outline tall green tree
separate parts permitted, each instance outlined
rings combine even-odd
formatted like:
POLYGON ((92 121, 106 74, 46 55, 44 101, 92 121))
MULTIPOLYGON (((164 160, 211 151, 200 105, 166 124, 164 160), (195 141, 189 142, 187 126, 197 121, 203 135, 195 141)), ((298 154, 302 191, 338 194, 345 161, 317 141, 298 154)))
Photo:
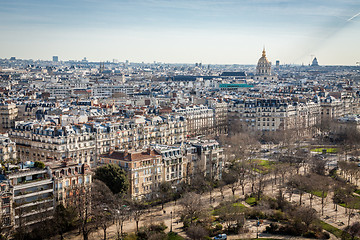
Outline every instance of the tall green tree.
POLYGON ((56 207, 53 220, 54 226, 59 234, 61 239, 64 239, 63 234, 68 231, 71 230, 76 227, 77 215, 75 210, 72 206, 66 208, 61 204, 56 207))
POLYGON ((99 167, 95 170, 95 174, 94 178, 99 180, 105 183, 114 194, 123 194, 127 192, 129 187, 129 183, 126 172, 117 165, 113 164, 107 164, 107 165, 99 167))

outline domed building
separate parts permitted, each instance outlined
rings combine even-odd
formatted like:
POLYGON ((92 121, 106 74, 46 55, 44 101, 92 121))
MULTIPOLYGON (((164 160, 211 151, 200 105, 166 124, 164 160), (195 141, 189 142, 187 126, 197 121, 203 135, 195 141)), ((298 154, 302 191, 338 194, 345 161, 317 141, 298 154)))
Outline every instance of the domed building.
POLYGON ((271 64, 268 60, 266 56, 266 54, 265 47, 262 52, 262 56, 258 61, 258 63, 256 69, 256 74, 254 79, 257 80, 275 80, 276 78, 271 72, 271 64))
POLYGON ((312 62, 311 66, 315 67, 319 66, 317 58, 315 57, 312 62))

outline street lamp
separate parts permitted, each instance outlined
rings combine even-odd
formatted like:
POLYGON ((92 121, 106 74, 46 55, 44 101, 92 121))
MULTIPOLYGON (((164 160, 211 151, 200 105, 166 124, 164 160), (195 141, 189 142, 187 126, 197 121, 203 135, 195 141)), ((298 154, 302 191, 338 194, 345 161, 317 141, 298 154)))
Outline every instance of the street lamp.
POLYGON ((173 212, 171 211, 170 213, 171 217, 171 221, 170 232, 172 232, 172 216, 173 212))

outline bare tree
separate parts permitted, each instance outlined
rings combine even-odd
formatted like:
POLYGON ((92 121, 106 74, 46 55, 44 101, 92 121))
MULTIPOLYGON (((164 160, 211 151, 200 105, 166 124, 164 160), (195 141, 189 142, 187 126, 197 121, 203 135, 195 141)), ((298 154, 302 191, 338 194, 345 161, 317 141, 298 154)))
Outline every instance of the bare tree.
POLYGON ((75 203, 75 205, 74 205, 77 209, 78 216, 79 222, 79 229, 81 233, 83 236, 83 240, 88 240, 90 234, 96 227, 91 220, 93 216, 92 210, 91 208, 92 204, 91 199, 91 186, 79 186, 76 190, 78 194, 76 194, 75 203))
POLYGON ((107 238, 107 228, 112 224, 112 220, 114 220, 115 214, 115 198, 113 194, 106 184, 96 179, 93 183, 92 192, 92 212, 94 224, 99 227, 103 228, 103 239, 106 240, 107 238))
POLYGON ((233 169, 229 169, 228 171, 224 171, 222 175, 222 179, 229 188, 231 189, 233 196, 235 196, 235 193, 237 189, 239 186, 239 175, 237 171, 233 169))
POLYGON ((197 225, 193 224, 187 229, 187 231, 186 232, 189 238, 193 240, 201 240, 205 238, 208 234, 207 230, 205 228, 198 224, 197 225))
POLYGON ((147 207, 142 201, 133 199, 131 203, 131 210, 132 216, 133 216, 136 223, 136 227, 138 233, 139 230, 139 223, 141 219, 142 216, 146 213, 147 207))
POLYGON ((201 200, 201 196, 198 194, 191 192, 187 193, 186 193, 180 201, 181 209, 179 212, 181 217, 184 221, 188 220, 192 223, 194 219, 200 217, 203 213, 203 204, 201 200))
POLYGON ((356 222, 354 223, 350 226, 346 227, 345 230, 346 231, 350 234, 352 239, 355 239, 355 237, 360 237, 360 222, 356 222))
POLYGON ((117 234, 117 238, 120 239, 123 235, 123 228, 124 222, 130 219, 131 214, 131 210, 130 206, 126 205, 127 203, 124 201, 122 196, 121 196, 116 200, 115 215, 116 213, 115 220, 117 234))

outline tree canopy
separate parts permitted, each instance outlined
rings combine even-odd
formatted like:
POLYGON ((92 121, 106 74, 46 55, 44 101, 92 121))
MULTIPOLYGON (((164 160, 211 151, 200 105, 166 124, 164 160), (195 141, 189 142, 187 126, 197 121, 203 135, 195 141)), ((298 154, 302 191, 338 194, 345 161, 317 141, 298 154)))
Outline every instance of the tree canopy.
POLYGON ((112 164, 108 164, 103 166, 99 167, 95 170, 95 174, 94 178, 99 180, 105 183, 114 194, 121 194, 126 193, 129 187, 129 184, 128 179, 126 175, 126 172, 117 165, 112 164))

